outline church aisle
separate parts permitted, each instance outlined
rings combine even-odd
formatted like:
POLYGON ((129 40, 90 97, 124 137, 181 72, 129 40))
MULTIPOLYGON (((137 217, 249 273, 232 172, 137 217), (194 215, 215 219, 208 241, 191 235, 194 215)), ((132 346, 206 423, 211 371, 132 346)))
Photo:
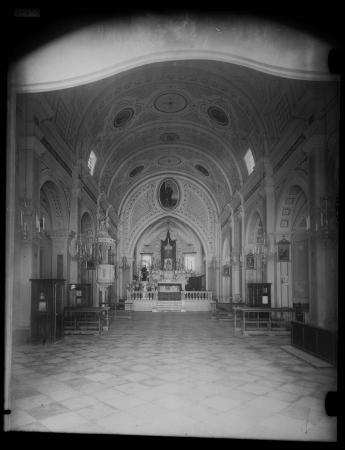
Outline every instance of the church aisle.
POLYGON ((99 336, 66 336, 62 343, 40 347, 17 346, 13 350, 11 409, 11 431, 32 431, 78 433, 172 436, 320 441, 336 441, 336 418, 328 417, 324 410, 324 399, 328 390, 336 390, 336 368, 317 370, 281 350, 280 346, 290 344, 290 336, 275 336, 245 337, 233 331, 233 323, 212 320, 209 313, 200 312, 181 314, 136 312, 131 320, 112 320, 109 331, 99 336))

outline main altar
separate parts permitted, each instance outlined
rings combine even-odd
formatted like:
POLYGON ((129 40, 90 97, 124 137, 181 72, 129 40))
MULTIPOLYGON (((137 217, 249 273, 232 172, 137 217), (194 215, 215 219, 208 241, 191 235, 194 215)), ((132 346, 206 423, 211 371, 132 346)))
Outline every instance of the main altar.
POLYGON ((165 303, 172 302, 181 303, 181 312, 186 312, 186 304, 190 303, 190 310, 199 311, 209 310, 209 306, 212 295, 212 291, 188 292, 185 289, 189 279, 192 274, 192 268, 185 267, 183 263, 181 247, 177 233, 175 240, 171 237, 168 220, 168 224, 165 239, 164 235, 156 240, 156 250, 151 261, 142 260, 138 265, 138 278, 127 284, 127 301, 133 305, 133 311, 149 311, 156 312, 159 302, 165 303))

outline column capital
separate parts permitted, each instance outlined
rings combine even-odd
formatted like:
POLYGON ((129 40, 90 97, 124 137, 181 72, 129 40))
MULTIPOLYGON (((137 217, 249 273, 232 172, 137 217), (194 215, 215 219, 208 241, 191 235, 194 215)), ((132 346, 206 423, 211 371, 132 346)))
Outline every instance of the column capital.
POLYGON ((315 149, 319 148, 326 147, 325 139, 325 135, 323 134, 321 135, 314 135, 310 138, 309 138, 307 142, 303 145, 302 150, 308 157, 315 149))
POLYGON ((45 154, 46 148, 36 136, 22 136, 20 139, 21 147, 24 149, 30 150, 34 150, 36 154, 37 154, 40 158, 44 152, 45 154))

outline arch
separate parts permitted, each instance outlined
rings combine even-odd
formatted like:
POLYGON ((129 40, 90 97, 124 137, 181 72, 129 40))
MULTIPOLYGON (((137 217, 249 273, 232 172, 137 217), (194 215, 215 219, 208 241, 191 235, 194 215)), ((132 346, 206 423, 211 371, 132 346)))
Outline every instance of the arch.
MULTIPOLYGON (((126 209, 132 197, 135 193, 141 187, 145 185, 150 181, 153 182, 157 182, 161 180, 166 177, 167 173, 163 171, 160 173, 156 174, 152 178, 152 174, 148 174, 144 177, 140 178, 130 186, 123 197, 119 206, 118 215, 120 216, 126 209)), ((221 213, 219 205, 212 192, 206 185, 202 185, 197 177, 193 173, 188 177, 180 172, 176 170, 169 170, 169 178, 173 178, 177 179, 181 181, 192 181, 205 196, 210 203, 213 210, 217 212, 218 216, 221 213)))
POLYGON ((51 213, 51 221, 52 229, 63 228, 68 228, 69 224, 69 216, 66 204, 64 195, 61 190, 60 185, 56 182, 54 178, 45 175, 41 181, 40 193, 42 189, 44 193, 49 205, 49 209, 51 213))
POLYGON ((283 187, 277 207, 276 212, 276 224, 275 228, 277 232, 282 233, 291 231, 293 226, 293 217, 295 205, 298 198, 301 194, 303 192, 307 200, 307 204, 309 204, 309 192, 306 180, 300 176, 295 176, 294 178, 288 179, 283 187))
POLYGON ((256 232, 257 232, 259 220, 260 221, 262 222, 262 212, 259 207, 255 207, 251 212, 247 222, 246 228, 245 241, 245 245, 252 245, 256 244, 256 232))
POLYGON ((227 260, 228 256, 229 257, 231 249, 231 245, 230 240, 228 236, 226 236, 223 241, 222 250, 222 262, 228 261, 227 260))
MULTIPOLYGON (((206 255, 206 256, 211 252, 209 244, 202 233, 196 228, 194 223, 188 218, 183 217, 175 212, 169 212, 169 216, 177 219, 183 222, 193 229, 200 240, 202 244, 203 249, 206 255)), ((122 244, 122 251, 128 255, 128 257, 133 257, 135 248, 140 237, 143 231, 143 227, 139 227, 133 235, 131 242, 128 247, 126 252, 122 244)), ((162 212, 159 216, 155 216, 145 221, 145 229, 154 223, 158 219, 162 219, 166 217, 166 213, 162 212)))
POLYGON ((211 27, 207 26, 207 16, 190 19, 186 22, 186 17, 178 18, 182 35, 176 36, 175 25, 169 23, 170 17, 151 16, 135 18, 131 25, 114 18, 87 26, 45 44, 13 64, 11 68, 10 83, 21 89, 34 92, 65 88, 87 83, 107 77, 128 69, 153 62, 181 59, 207 59, 234 63, 275 75, 293 78, 321 80, 335 79, 329 74, 327 60, 329 52, 334 44, 301 31, 293 33, 279 23, 265 19, 232 15, 228 17, 215 18, 214 22, 225 32, 219 33, 215 25, 211 27), (259 34, 265 35, 266 45, 262 45, 259 39, 252 39, 259 34), (286 48, 298 48, 297 52, 287 52, 286 48), (126 46, 116 44, 121 42, 126 42, 126 46), (91 70, 89 60, 93 61, 91 70), (116 60, 115 66, 110 64, 116 60), (271 54, 275 55, 274 61, 271 54))
POLYGON ((88 223, 91 223, 91 228, 93 233, 93 237, 94 237, 97 231, 97 227, 96 218, 94 212, 89 209, 86 205, 83 205, 81 211, 81 222, 85 215, 88 215, 88 223))

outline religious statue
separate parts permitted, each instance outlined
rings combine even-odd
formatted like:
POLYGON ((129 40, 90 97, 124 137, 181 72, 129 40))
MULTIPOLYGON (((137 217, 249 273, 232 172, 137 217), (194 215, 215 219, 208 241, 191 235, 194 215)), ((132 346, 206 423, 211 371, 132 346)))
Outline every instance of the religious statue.
POLYGON ((172 206, 172 200, 173 190, 170 185, 171 184, 167 184, 166 188, 165 189, 163 194, 164 202, 164 206, 172 206))
POLYGON ((148 274, 148 270, 147 270, 146 266, 143 266, 141 270, 141 277, 142 281, 147 281, 148 274))
POLYGON ((165 264, 164 268, 167 270, 172 270, 172 261, 171 259, 167 259, 165 260, 165 264))

